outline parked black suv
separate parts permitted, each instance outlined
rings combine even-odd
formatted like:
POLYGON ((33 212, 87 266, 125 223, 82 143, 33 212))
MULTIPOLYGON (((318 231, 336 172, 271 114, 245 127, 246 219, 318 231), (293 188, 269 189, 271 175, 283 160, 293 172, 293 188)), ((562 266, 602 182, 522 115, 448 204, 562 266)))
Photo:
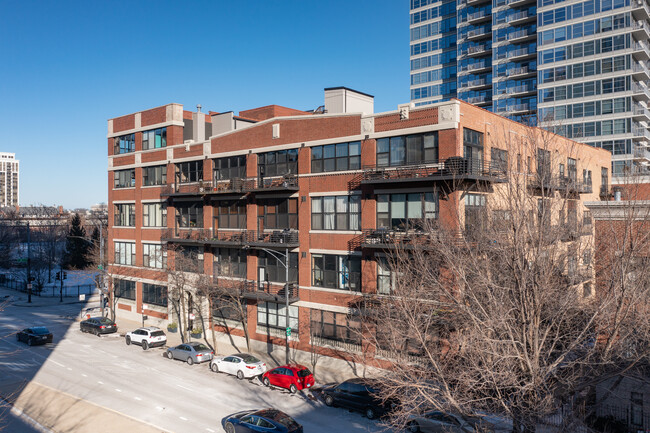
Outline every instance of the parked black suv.
POLYGON ((339 406, 346 409, 358 411, 364 413, 367 418, 372 419, 383 416, 390 412, 395 402, 385 401, 384 403, 378 394, 378 382, 365 379, 358 379, 354 378, 343 382, 337 385, 323 386, 320 390, 323 399, 328 406, 339 406))

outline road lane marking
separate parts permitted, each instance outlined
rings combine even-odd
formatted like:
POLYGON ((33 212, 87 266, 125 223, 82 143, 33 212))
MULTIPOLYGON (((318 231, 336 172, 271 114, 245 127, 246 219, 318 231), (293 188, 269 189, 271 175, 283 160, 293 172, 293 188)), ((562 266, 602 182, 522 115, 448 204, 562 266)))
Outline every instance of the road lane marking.
POLYGON ((193 389, 177 384, 177 386, 181 388, 189 391, 193 391, 193 389))
POLYGON ((139 401, 143 400, 141 398, 136 396, 136 397, 133 398, 138 401, 139 401))
POLYGON ((84 377, 88 377, 86 374, 82 373, 83 378, 84 377))
POLYGON ((55 361, 50 359, 49 361, 61 367, 65 367, 64 365, 55 361))
POLYGON ((122 390, 116 388, 115 391, 120 392, 121 394, 122 390))
POLYGON ((72 369, 71 368, 67 368, 68 371, 72 371, 72 369))
POLYGON ((163 407, 157 406, 156 405, 156 409, 159 411, 163 411, 164 409, 163 407))
POLYGON ((212 433, 215 433, 215 431, 209 428, 206 428, 206 430, 212 433))
POLYGON ((188 419, 184 417, 180 416, 182 417, 179 417, 180 419, 184 421, 188 421, 188 419))
POLYGON ((98 384, 103 384, 101 385, 105 384, 101 381, 98 381, 98 384))

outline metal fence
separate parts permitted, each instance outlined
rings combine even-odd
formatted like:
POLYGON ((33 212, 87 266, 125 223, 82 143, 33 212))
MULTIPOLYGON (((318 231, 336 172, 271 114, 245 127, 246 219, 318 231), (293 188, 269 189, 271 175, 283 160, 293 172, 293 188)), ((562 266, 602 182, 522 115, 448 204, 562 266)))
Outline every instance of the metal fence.
MULTIPOLYGON (((63 286, 63 297, 78 297, 81 295, 91 296, 96 289, 96 286, 92 284, 87 284, 83 285, 67 285, 63 286)), ((0 275, 0 288, 13 290, 24 293, 27 293, 26 282, 6 275, 0 275)), ((54 284, 53 286, 40 289, 34 286, 32 290, 32 294, 43 297, 56 297, 61 296, 61 287, 54 284)))

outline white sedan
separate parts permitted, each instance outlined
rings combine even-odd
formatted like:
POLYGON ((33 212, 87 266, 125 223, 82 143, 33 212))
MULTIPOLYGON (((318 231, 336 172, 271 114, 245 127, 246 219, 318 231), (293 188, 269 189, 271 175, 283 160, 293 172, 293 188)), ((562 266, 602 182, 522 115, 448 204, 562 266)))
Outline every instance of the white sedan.
POLYGON ((222 372, 237 376, 238 379, 251 378, 259 376, 266 372, 267 368, 266 364, 254 356, 247 353, 240 353, 224 357, 217 357, 212 360, 210 364, 211 370, 215 372, 222 372))

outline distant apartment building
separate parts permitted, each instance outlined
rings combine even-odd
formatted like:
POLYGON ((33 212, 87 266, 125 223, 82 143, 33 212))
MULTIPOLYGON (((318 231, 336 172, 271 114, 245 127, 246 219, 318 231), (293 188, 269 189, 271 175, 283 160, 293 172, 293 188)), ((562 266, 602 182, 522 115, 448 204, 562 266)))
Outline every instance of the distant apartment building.
POLYGON ((611 151, 613 155, 612 170, 614 181, 628 172, 647 172, 650 165, 649 90, 650 27, 648 23, 650 8, 648 0, 599 0, 577 1, 551 0, 463 0, 452 1, 410 0, 411 100, 417 106, 458 98, 516 120, 551 128, 563 136, 611 151))
POLYGON ((0 152, 0 207, 12 207, 19 206, 19 160, 15 159, 15 153, 0 152))
POLYGON ((171 104, 108 120, 109 230, 108 234, 112 298, 117 316, 139 322, 145 314, 150 325, 178 322, 180 314, 201 314, 208 326, 241 339, 245 334, 230 303, 216 297, 208 313, 196 293, 191 294, 193 305, 185 313, 171 305, 170 288, 174 283, 168 264, 186 257, 194 263, 190 272, 206 276, 212 285, 243 299, 245 320, 254 349, 263 350, 283 343, 289 326, 291 346, 300 351, 322 350, 326 355, 341 351, 356 353, 365 350, 354 329, 360 329, 359 317, 350 308, 366 296, 390 296, 395 279, 387 258, 396 245, 408 246, 424 236, 428 221, 453 226, 450 215, 462 214, 461 224, 450 228, 464 234, 470 231, 482 212, 499 205, 494 192, 508 184, 511 171, 530 187, 536 214, 549 190, 570 198, 567 221, 590 221, 581 202, 599 200, 601 184, 608 190, 611 153, 555 136, 547 149, 517 147, 523 138, 538 131, 456 99, 416 108, 406 104, 394 111, 374 113, 372 96, 344 88, 325 88, 325 111, 317 114, 273 105, 240 112, 207 113, 186 111, 181 104, 171 104), (544 183, 533 180, 543 175, 544 183))

